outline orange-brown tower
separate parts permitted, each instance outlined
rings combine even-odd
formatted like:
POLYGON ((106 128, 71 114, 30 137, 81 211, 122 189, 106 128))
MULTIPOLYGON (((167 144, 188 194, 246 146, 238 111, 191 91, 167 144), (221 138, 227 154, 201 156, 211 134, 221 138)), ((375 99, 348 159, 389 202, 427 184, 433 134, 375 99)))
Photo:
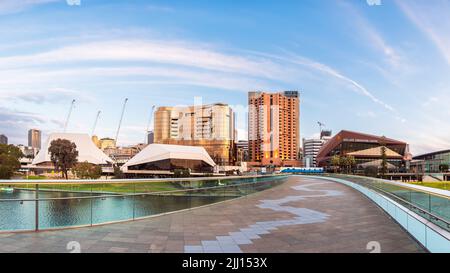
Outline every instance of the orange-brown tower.
POLYGON ((294 166, 298 165, 299 139, 299 102, 299 91, 285 91, 278 93, 256 92, 249 92, 248 102, 249 106, 248 127, 249 149, 249 159, 253 162, 259 162, 263 165, 288 166, 294 166))

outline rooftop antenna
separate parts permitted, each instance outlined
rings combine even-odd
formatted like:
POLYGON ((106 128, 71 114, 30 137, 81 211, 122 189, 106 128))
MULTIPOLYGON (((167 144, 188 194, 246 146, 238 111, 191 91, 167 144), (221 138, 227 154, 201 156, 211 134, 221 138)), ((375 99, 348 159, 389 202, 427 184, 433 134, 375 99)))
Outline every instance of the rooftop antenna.
POLYGON ((127 97, 124 101, 124 102, 121 115, 118 127, 116 134, 115 141, 117 147, 118 142, 118 138, 121 127, 122 122, 125 110, 126 105, 128 101, 128 99, 127 97))
POLYGON ((95 132, 96 127, 98 122, 99 117, 101 113, 101 111, 98 111, 96 116, 94 124, 92 129, 91 136, 93 136, 95 132))
POLYGON ((64 128, 63 132, 65 133, 67 129, 68 123, 71 116, 72 111, 74 107, 75 101, 77 100, 73 99, 71 103, 71 104, 68 115, 65 122, 64 127, 64 128))
MULTIPOLYGON (((153 105, 151 109, 151 110, 148 123, 147 125, 146 134, 145 136, 144 143, 148 142, 148 134, 149 132, 152 119, 153 114, 155 109, 155 105, 153 105)), ((146 143, 148 144, 150 143, 146 143)))

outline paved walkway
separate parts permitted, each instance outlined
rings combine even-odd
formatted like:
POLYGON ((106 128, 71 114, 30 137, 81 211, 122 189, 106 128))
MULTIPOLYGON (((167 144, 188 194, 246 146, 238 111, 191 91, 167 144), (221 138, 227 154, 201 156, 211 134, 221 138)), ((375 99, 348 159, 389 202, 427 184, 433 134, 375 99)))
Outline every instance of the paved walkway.
POLYGON ((197 209, 160 216, 138 221, 85 228, 54 231, 0 234, 0 252, 71 252, 67 249, 80 247, 82 252, 262 252, 368 252, 367 245, 381 246, 381 252, 420 252, 424 251, 417 243, 379 208, 357 191, 337 183, 318 179, 291 177, 287 182, 277 187, 246 197, 197 209))

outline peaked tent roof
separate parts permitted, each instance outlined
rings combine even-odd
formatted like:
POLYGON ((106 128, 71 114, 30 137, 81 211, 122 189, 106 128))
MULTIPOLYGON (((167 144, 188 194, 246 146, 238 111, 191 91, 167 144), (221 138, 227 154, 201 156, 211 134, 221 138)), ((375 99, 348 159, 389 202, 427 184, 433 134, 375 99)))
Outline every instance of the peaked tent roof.
POLYGON ((166 144, 150 144, 121 167, 125 171, 129 166, 142 164, 171 158, 174 159, 182 159, 201 160, 212 166, 216 165, 215 163, 203 147, 193 146, 176 145, 166 144))
POLYGON ((114 161, 105 154, 95 145, 91 139, 88 134, 64 133, 53 133, 49 135, 49 136, 44 146, 39 152, 35 158, 32 163, 34 165, 42 163, 51 161, 50 155, 48 151, 50 144, 53 140, 60 139, 66 139, 72 142, 77 146, 78 156, 78 162, 87 162, 98 165, 111 163, 114 161))
MULTIPOLYGON (((360 164, 358 165, 364 168, 366 167, 373 166, 380 168, 381 168, 382 160, 381 159, 377 160, 376 160, 360 164)), ((387 168, 390 169, 396 169, 396 166, 388 162, 387 163, 387 168)))
POLYGON ((407 143, 382 136, 378 136, 362 133, 344 130, 342 130, 336 135, 331 139, 325 143, 319 151, 317 157, 319 161, 328 156, 326 155, 343 141, 347 139, 351 139, 357 142, 368 142, 383 143, 386 145, 407 145, 407 143))
MULTIPOLYGON (((380 147, 371 148, 364 150, 357 151, 349 153, 347 154, 349 155, 361 157, 378 157, 382 156, 382 147, 384 146, 378 146, 380 147)), ((403 156, 392 150, 386 147, 386 156, 392 158, 403 158, 403 156)))

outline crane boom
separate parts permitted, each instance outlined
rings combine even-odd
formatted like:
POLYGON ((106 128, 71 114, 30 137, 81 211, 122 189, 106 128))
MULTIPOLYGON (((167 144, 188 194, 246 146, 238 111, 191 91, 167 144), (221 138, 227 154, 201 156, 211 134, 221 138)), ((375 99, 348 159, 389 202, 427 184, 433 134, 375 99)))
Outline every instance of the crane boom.
POLYGON ((126 98, 124 102, 121 115, 118 127, 116 134, 115 142, 117 146, 118 143, 118 138, 121 127, 122 122, 125 110, 126 105, 128 101, 128 98, 126 98))
POLYGON ((146 133, 145 131, 145 136, 144 143, 149 142, 147 141, 148 139, 148 135, 150 128, 151 123, 153 114, 154 113, 155 105, 153 105, 151 109, 151 111, 149 119, 147 126, 146 133))
POLYGON ((96 127, 98 122, 99 117, 101 113, 101 111, 98 111, 96 117, 91 133, 91 136, 93 136, 95 132, 96 127))
POLYGON ((71 116, 72 111, 74 107, 75 101, 77 100, 73 99, 71 103, 71 104, 68 115, 65 122, 64 127, 64 128, 63 132, 65 133, 67 129, 68 123, 71 116))

